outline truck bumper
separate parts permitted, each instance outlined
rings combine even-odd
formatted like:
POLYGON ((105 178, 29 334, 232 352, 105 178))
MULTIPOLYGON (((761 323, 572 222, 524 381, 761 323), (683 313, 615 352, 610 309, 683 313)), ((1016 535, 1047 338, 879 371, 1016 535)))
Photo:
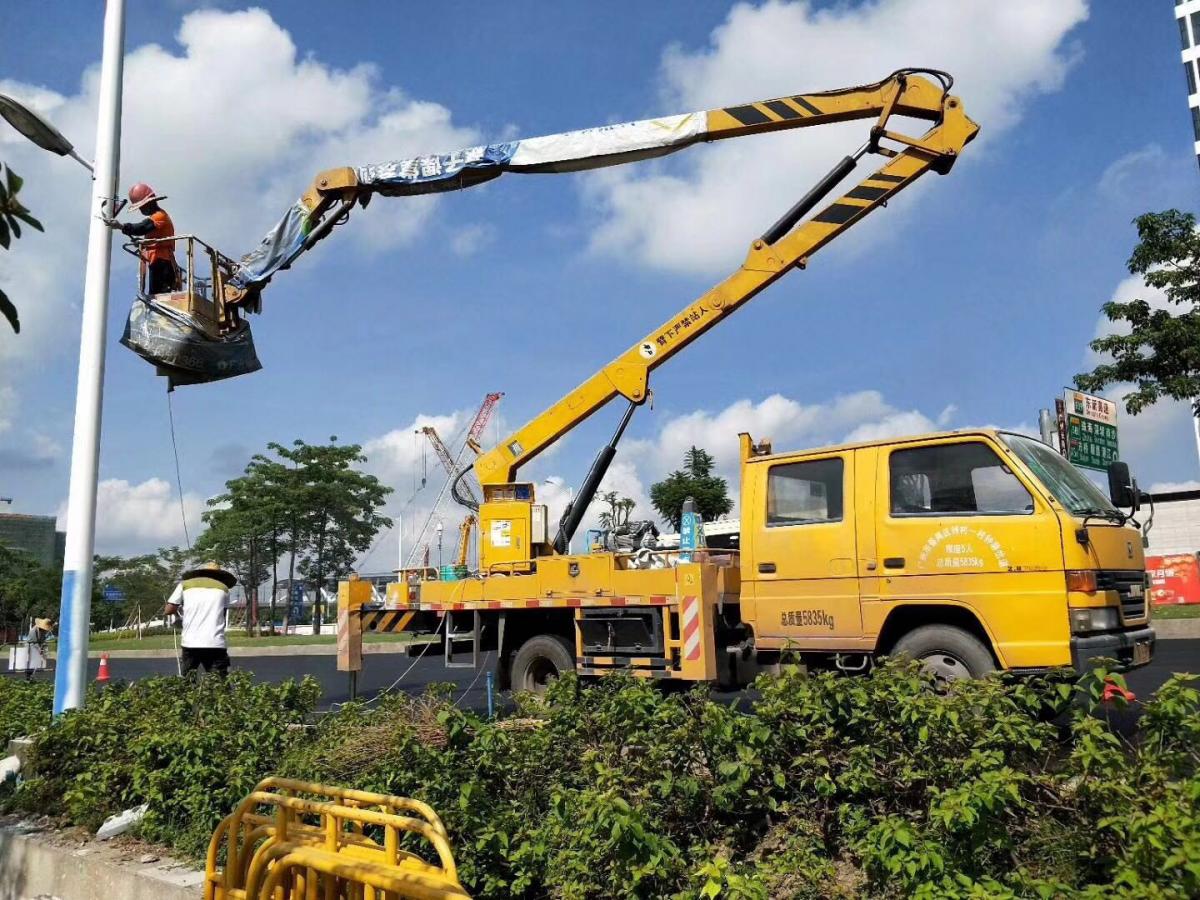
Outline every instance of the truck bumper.
POLYGON ((1098 658, 1115 659, 1119 664, 1117 668, 1122 671, 1132 669, 1148 663, 1152 659, 1156 637, 1153 628, 1146 626, 1126 631, 1071 637, 1072 665, 1081 675, 1095 667, 1092 661, 1098 658), (1137 650, 1139 655, 1145 654, 1144 658, 1135 661, 1135 650, 1140 646, 1148 646, 1148 651, 1137 650))

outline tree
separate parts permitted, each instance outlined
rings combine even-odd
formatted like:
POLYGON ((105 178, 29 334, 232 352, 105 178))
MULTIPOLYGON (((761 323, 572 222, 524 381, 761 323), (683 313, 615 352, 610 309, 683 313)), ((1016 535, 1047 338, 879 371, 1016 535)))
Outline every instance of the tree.
POLYGON ((22 628, 27 618, 44 616, 56 619, 60 600, 61 586, 61 570, 41 565, 32 555, 23 551, 0 545, 0 628, 22 628))
POLYGON ((202 516, 207 527, 197 540, 193 549, 197 556, 211 557, 235 574, 242 586, 247 606, 247 631, 257 625, 258 587, 266 578, 268 561, 266 554, 268 545, 269 523, 252 475, 244 475, 226 482, 226 492, 209 500, 210 508, 202 516))
POLYGON ((683 504, 688 497, 693 497, 697 509, 706 521, 711 521, 732 510, 726 480, 712 473, 715 463, 714 458, 704 450, 693 446, 684 455, 683 469, 674 471, 665 479, 652 485, 650 491, 652 504, 661 517, 675 529, 679 530, 683 504))
MULTIPOLYGON (((29 210, 22 205, 18 198, 24 180, 10 168, 0 163, 0 191, 0 247, 9 250, 12 240, 21 238, 20 222, 40 232, 44 230, 40 222, 30 215, 29 210)), ((0 312, 7 320, 15 333, 21 332, 18 312, 14 304, 4 292, 0 289, 0 312)))
POLYGON ((1139 240, 1127 264, 1130 273, 1141 276, 1148 286, 1163 290, 1169 303, 1181 311, 1177 313, 1153 307, 1142 298, 1126 302, 1110 301, 1101 308, 1110 321, 1128 324, 1130 333, 1106 335, 1091 342, 1091 349, 1112 359, 1096 366, 1091 372, 1078 374, 1074 380, 1080 390, 1099 391, 1111 384, 1133 384, 1133 389, 1123 397, 1126 410, 1133 416, 1164 397, 1192 402, 1194 413, 1200 416, 1200 240, 1194 215, 1173 209, 1158 213, 1147 213, 1135 219, 1139 240))
POLYGON ((269 631, 274 634, 278 586, 278 563, 282 553, 288 553, 292 561, 291 569, 294 574, 294 558, 298 548, 299 536, 297 529, 300 516, 292 512, 296 505, 293 494, 296 480, 293 476, 293 469, 261 454, 255 454, 246 468, 246 474, 253 482, 253 488, 267 532, 267 544, 271 570, 270 616, 269 631))
POLYGON ((351 570, 358 554, 368 550, 377 532, 393 523, 378 512, 393 489, 382 485, 375 476, 356 470, 353 465, 365 462, 360 445, 338 445, 334 435, 326 445, 311 445, 299 440, 293 442, 292 448, 277 448, 280 455, 295 466, 292 494, 300 510, 298 531, 302 534, 303 558, 300 567, 302 573, 315 587, 313 621, 314 631, 320 630, 322 619, 321 590, 327 579, 342 576, 351 570))
POLYGON ((117 611, 126 619, 137 611, 143 621, 151 619, 160 611, 191 561, 191 554, 177 547, 159 549, 154 553, 131 558, 96 556, 94 563, 95 581, 102 597, 104 586, 111 586, 121 591, 126 597, 119 605, 106 602, 102 604, 102 610, 117 611))
POLYGON ((212 499, 203 517, 207 527, 196 544, 195 553, 212 556, 236 574, 246 590, 248 609, 258 610, 258 586, 271 577, 271 618, 273 627, 279 559, 287 553, 289 584, 294 580, 297 568, 318 587, 313 622, 318 629, 321 623, 320 587, 328 580, 349 573, 358 554, 368 549, 379 530, 392 522, 378 513, 391 489, 354 466, 365 461, 359 445, 337 445, 335 436, 328 445, 311 445, 297 439, 290 447, 270 442, 267 450, 275 455, 255 454, 241 476, 226 482, 226 492, 212 499))
POLYGON ((611 491, 600 494, 599 499, 608 506, 608 510, 601 512, 598 518, 600 527, 607 530, 612 530, 628 523, 632 511, 636 506, 636 501, 626 497, 620 497, 616 491, 611 491))

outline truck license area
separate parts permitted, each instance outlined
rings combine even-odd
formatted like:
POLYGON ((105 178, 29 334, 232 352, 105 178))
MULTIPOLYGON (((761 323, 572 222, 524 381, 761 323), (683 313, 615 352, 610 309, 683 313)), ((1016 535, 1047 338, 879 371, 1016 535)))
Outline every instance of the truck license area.
POLYGON ((825 628, 831 631, 835 628, 834 617, 823 610, 795 610, 782 612, 781 625, 791 627, 814 627, 825 628))

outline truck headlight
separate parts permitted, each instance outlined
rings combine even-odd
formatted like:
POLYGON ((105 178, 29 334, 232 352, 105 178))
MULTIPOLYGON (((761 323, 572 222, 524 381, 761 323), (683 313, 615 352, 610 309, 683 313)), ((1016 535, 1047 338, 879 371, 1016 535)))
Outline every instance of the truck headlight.
POLYGON ((1101 607, 1099 608, 1071 608, 1070 613, 1071 627, 1072 633, 1078 634, 1113 630, 1117 628, 1119 624, 1118 610, 1114 607, 1101 607))

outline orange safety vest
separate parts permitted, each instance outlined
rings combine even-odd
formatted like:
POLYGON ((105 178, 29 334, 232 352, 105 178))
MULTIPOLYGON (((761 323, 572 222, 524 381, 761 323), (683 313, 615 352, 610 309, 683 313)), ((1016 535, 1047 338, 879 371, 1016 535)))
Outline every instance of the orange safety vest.
MULTIPOLYGON (((169 261, 174 263, 174 243, 165 241, 142 246, 140 253, 141 257, 146 265, 158 261, 169 261)), ((148 216, 154 224, 154 229, 144 239, 157 239, 174 237, 175 233, 172 220, 166 212, 160 209, 152 213, 148 216)))

